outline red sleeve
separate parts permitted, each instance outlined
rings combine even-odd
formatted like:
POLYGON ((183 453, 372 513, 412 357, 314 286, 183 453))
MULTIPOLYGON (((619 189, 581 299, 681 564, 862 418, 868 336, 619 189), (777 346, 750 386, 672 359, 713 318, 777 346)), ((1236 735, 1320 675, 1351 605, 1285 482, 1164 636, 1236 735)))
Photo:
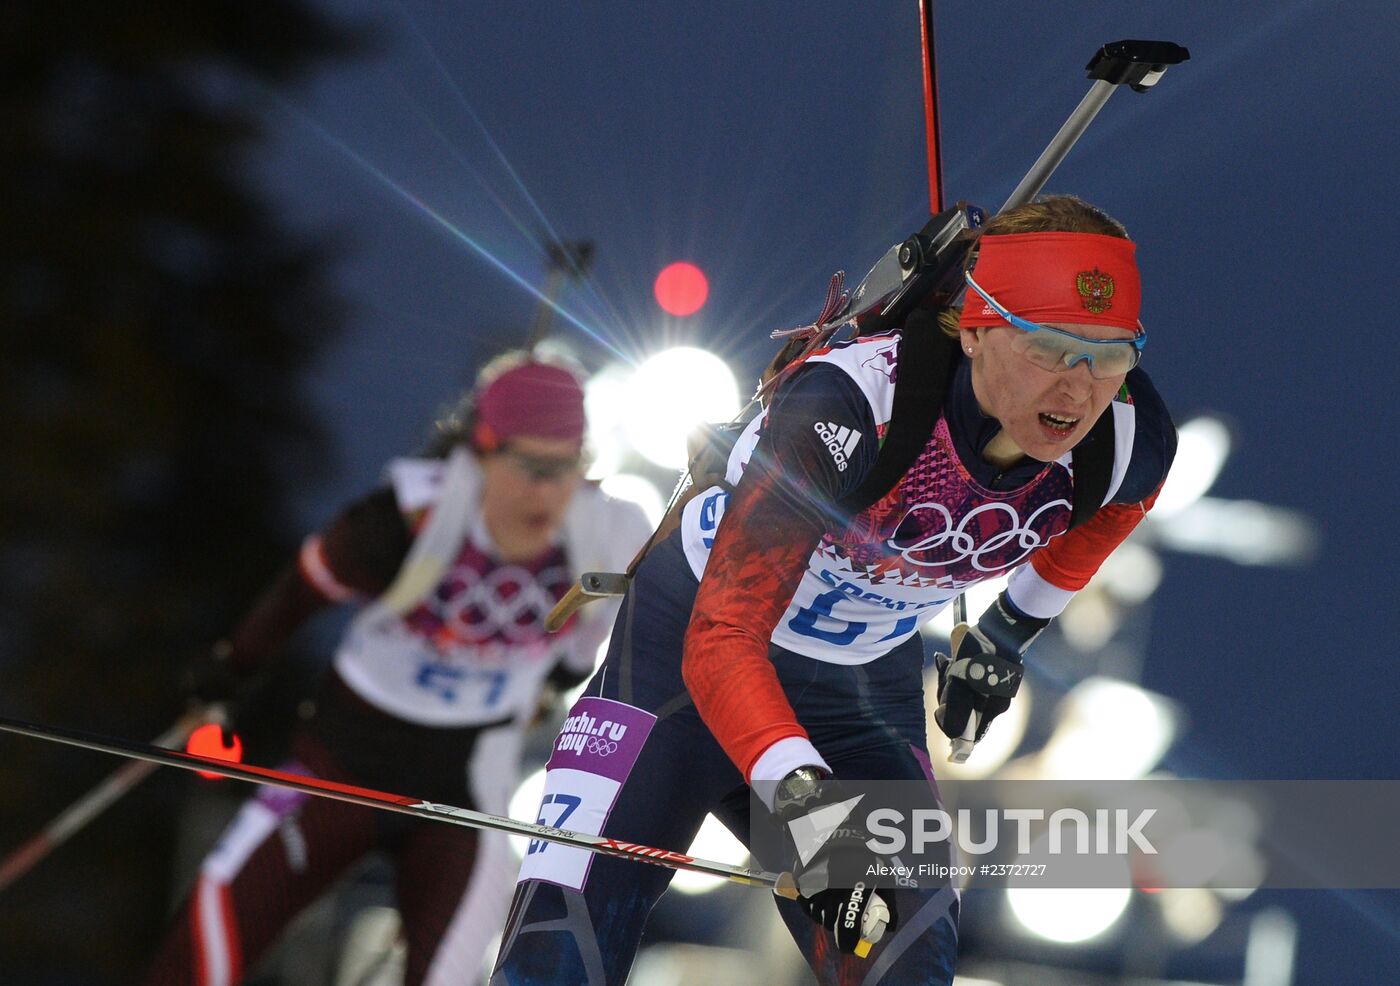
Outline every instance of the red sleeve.
POLYGON ((1085 523, 1057 538, 1032 556, 1031 564, 1036 573, 1048 583, 1068 591, 1077 591, 1087 584, 1107 557, 1137 526, 1154 504, 1161 489, 1161 485, 1142 502, 1131 504, 1111 503, 1103 506, 1085 523))
POLYGON ((838 367, 820 364, 804 366, 774 396, 757 446, 720 523, 695 602, 685 640, 682 672, 699 714, 747 780, 754 762, 774 743, 788 738, 808 739, 784 693, 768 654, 772 633, 790 603, 825 529, 848 519, 837 504, 861 483, 878 458, 877 427, 869 402, 854 380, 838 367), (831 432, 856 436, 837 457, 828 443, 831 432))
POLYGON ((685 640, 682 672, 699 714, 746 779, 754 762, 771 744, 788 737, 807 737, 783 691, 768 654, 771 634, 788 605, 822 534, 823 525, 807 511, 795 510, 779 471, 754 460, 727 506, 697 595, 685 640))

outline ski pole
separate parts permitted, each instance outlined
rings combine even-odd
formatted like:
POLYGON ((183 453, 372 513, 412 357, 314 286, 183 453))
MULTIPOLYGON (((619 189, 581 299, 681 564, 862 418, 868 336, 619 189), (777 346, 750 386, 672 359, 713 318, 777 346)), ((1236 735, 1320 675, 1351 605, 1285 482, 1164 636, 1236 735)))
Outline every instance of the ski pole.
POLYGON ((930 197, 930 213, 935 216, 944 211, 944 205, 940 140, 941 130, 939 121, 933 0, 919 0, 922 56, 922 74, 926 132, 926 144, 930 197))
MULTIPOLYGON (((102 752, 150 764, 164 765, 284 788, 354 804, 472 828, 498 831, 576 848, 595 853, 719 877, 739 884, 769 888, 780 896, 795 900, 799 894, 792 873, 777 874, 693 857, 679 852, 537 824, 528 823, 492 814, 248 764, 240 764, 77 731, 38 725, 0 716, 0 731, 102 752)), ((873 944, 884 934, 884 922, 876 920, 863 927, 864 943, 873 944)))
MULTIPOLYGON (((7 888, 157 769, 158 763, 147 760, 133 760, 120 767, 85 795, 70 805, 30 839, 0 860, 0 893, 7 888)), ((182 716, 164 732, 151 741, 153 747, 180 747, 193 730, 205 720, 202 714, 191 712, 182 716)))
MULTIPOLYGON (((962 735, 951 739, 948 760, 953 763, 965 763, 975 747, 977 730, 980 723, 980 713, 972 709, 962 735)), ((950 636, 950 655, 956 655, 962 640, 970 628, 968 621, 966 595, 961 593, 955 599, 953 604, 955 624, 950 636)))

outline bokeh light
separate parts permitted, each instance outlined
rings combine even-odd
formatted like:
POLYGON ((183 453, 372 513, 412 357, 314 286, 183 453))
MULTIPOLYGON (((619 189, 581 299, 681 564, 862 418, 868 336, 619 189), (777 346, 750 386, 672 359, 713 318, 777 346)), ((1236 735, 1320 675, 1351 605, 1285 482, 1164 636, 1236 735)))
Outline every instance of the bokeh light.
POLYGON ((622 363, 611 363, 589 378, 585 384, 585 407, 588 423, 588 445, 593 457, 586 477, 596 480, 609 476, 621 468, 628 451, 628 443, 624 428, 627 415, 626 390, 632 371, 622 363))
POLYGON ((1040 775, 1046 779, 1132 780, 1143 777, 1159 762, 1177 734, 1176 714, 1167 700, 1132 683, 1095 675, 1079 683, 1065 697, 1060 708, 1059 724, 1037 759, 1040 775))
POLYGON ((687 463, 686 438, 695 427, 705 422, 723 422, 732 419, 739 409, 738 389, 734 375, 722 359, 707 351, 690 347, 676 347, 651 356, 637 368, 627 386, 627 406, 631 410, 624 426, 628 439, 636 451, 652 462, 665 468, 680 469, 687 463))
MULTIPOLYGON (((712 815, 707 815, 700 829, 686 853, 692 857, 739 866, 747 865, 749 853, 743 844, 720 822, 712 815)), ((678 871, 672 880, 671 887, 684 894, 701 894, 709 892, 729 882, 723 878, 700 873, 678 871)))
POLYGON ((1153 509, 1157 520, 1166 519, 1180 512, 1201 498, 1215 482, 1231 450, 1231 440, 1229 431, 1222 421, 1202 415, 1179 426, 1177 452, 1167 479, 1153 509))
POLYGON ((679 317, 689 316, 700 310, 707 300, 709 287, 707 278, 699 266, 686 262, 675 262, 662 269, 655 280, 653 288, 656 301, 667 313, 679 317))
POLYGON ((1085 942, 1098 937, 1108 931, 1122 915, 1129 902, 1131 891, 1126 886, 1102 888, 1052 888, 1012 887, 1006 893, 1013 916, 1031 933, 1045 940, 1065 944, 1085 942))
POLYGON ((632 502, 641 508, 652 527, 656 527, 660 522, 665 512, 665 501, 657 487, 650 480, 638 475, 618 472, 601 479, 600 487, 603 493, 616 499, 632 502))

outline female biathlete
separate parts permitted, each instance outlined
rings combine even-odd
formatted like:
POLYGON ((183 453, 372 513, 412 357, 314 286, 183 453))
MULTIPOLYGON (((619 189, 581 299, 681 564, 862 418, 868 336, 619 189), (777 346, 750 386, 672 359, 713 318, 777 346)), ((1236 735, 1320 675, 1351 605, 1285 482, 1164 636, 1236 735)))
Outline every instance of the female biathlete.
MULTIPOLYGON (((384 486, 353 504, 303 544, 299 557, 268 590, 201 670, 197 692, 206 702, 226 698, 239 677, 254 674, 311 614, 339 602, 362 607, 340 643, 314 715, 296 729, 286 771, 503 814, 518 777, 522 741, 548 686, 573 687, 588 677, 611 614, 581 614, 554 637, 545 635, 544 618, 582 572, 624 564, 646 538, 646 520, 635 505, 610 499, 581 479, 585 424, 582 388, 571 370, 514 353, 490 363, 459 411, 440 424, 435 455, 393 460, 384 486)), ((487 950, 505 917, 514 864, 505 835, 425 822, 265 786, 243 806, 207 857, 148 975, 149 985, 229 986, 244 981, 290 921, 361 858, 376 849, 392 858, 406 950, 404 981, 409 986, 480 982, 487 950)))
MULTIPOLYGON (((710 811, 748 842, 751 788, 781 823, 830 801, 824 779, 915 781, 936 800, 925 735, 924 658, 918 627, 976 582, 1011 572, 1009 585, 941 669, 936 721, 949 736, 961 737, 975 711, 977 738, 1012 699, 1026 648, 1149 510, 1174 456, 1175 432, 1161 399, 1138 364, 1144 345, 1134 247, 1119 223, 1078 199, 1060 195, 1011 209, 988 222, 969 252, 965 304, 938 315, 957 348, 940 415, 914 463, 882 499, 853 515, 841 506, 872 469, 891 415, 901 353, 898 335, 863 338, 818 351, 787 376, 764 413, 744 430, 729 459, 726 480, 689 500, 679 529, 654 547, 639 568, 615 626, 608 655, 555 742, 540 821, 648 845, 684 849, 710 811), (1077 481, 1071 454, 1104 414, 1113 416, 1099 487, 1105 489, 1071 531, 1077 481)), ((670 871, 537 842, 525 858, 492 983, 506 985, 623 983, 638 948, 648 913, 668 884, 670 871)), ((956 957, 958 897, 947 885, 872 888, 831 868, 839 854, 868 856, 862 832, 843 828, 796 868, 801 898, 777 901, 785 922, 822 983, 950 984, 956 957), (886 932, 863 958, 857 952, 867 911, 878 907, 886 932)), ((791 864, 758 857, 768 870, 791 864)))

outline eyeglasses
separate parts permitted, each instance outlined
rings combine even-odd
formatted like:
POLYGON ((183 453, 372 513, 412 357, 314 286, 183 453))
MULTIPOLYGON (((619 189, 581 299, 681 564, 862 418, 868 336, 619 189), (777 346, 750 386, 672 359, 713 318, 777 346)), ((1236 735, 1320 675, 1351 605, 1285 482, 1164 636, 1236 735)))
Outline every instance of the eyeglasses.
POLYGON ((546 456, 527 453, 506 445, 497 453, 508 458, 516 468, 532 481, 542 482, 555 480, 576 474, 582 470, 585 464, 585 457, 581 454, 570 456, 546 456))
POLYGON ((1011 348, 1037 366, 1055 372, 1065 371, 1086 360, 1091 374, 1095 379, 1110 379, 1128 372, 1140 362, 1147 335, 1140 322, 1136 336, 1130 339, 1110 340, 1092 339, 1024 319, 1009 312, 975 282, 970 273, 965 273, 967 285, 983 298, 996 314, 1021 331, 1013 340, 1011 348))

